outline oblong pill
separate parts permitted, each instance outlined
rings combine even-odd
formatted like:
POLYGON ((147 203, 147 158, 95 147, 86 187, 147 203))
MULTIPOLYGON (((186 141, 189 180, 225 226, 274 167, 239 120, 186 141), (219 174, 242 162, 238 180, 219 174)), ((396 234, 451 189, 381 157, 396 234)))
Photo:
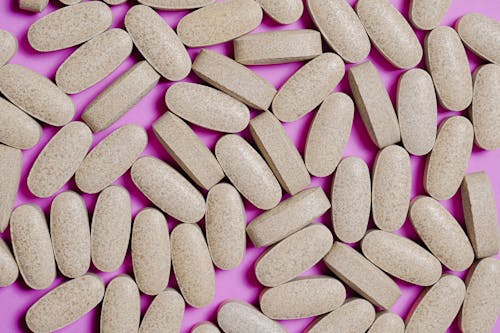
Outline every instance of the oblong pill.
POLYGON ((79 319, 98 305, 102 300, 105 290, 104 284, 99 276, 92 274, 83 275, 85 276, 70 280, 60 285, 46 294, 30 307, 26 314, 26 322, 30 330, 34 332, 49 332, 57 330, 66 326, 79 319))
POLYGON ((202 7, 206 6, 215 2, 215 0, 138 0, 139 3, 158 9, 165 10, 180 10, 193 9, 202 7))
POLYGON ((0 28, 0 67, 6 64, 14 56, 18 49, 18 42, 16 38, 9 32, 0 28))
POLYGON ((22 154, 20 150, 0 144, 0 183, 3 186, 0 186, 0 232, 3 232, 7 228, 11 214, 18 192, 21 174, 22 164, 22 154))
POLYGON ((462 181, 470 159, 473 142, 473 128, 470 122, 467 118, 460 116, 453 116, 444 120, 439 127, 435 144, 430 154, 427 158, 424 176, 424 186, 426 190, 430 195, 438 200, 446 200, 452 197, 457 191, 462 181))
POLYGON ((41 12, 46 8, 48 4, 48 0, 19 0, 19 8, 30 11, 35 12, 41 12))
POLYGON ((208 247, 202 232, 199 226, 191 224, 180 224, 173 229, 171 237, 172 255, 172 264, 179 287, 186 302, 192 306, 197 308, 206 306, 211 303, 215 295, 215 273, 208 247))
POLYGON ((307 63, 291 76, 280 89, 276 95, 272 103, 272 110, 278 119, 285 122, 289 122, 297 120, 318 106, 327 96, 330 92, 340 81, 344 77, 345 69, 344 63, 340 57, 333 53, 324 53, 307 63))
POLYGON ((276 207, 263 213, 253 220, 247 227, 248 236, 256 247, 261 247, 273 244, 287 237, 303 228, 311 222, 325 213, 330 207, 330 203, 323 190, 319 187, 314 187, 303 191, 283 201, 276 207))
POLYGON ((298 0, 257 0, 257 1, 265 12, 274 20, 279 23, 284 24, 290 24, 298 20, 302 16, 303 10, 303 5, 302 1, 298 0))
POLYGON ((289 137, 281 123, 272 113, 265 111, 250 121, 250 130, 254 141, 283 188, 289 193, 293 195, 297 193, 309 185, 311 181, 310 177, 303 160, 300 154, 294 144, 289 137))
POLYGON ((180 221, 188 223, 195 223, 202 219, 205 213, 205 201, 201 193, 187 180, 176 170, 163 161, 151 156, 146 156, 137 160, 132 167, 131 172, 132 179, 134 183, 144 195, 163 211, 180 221))
POLYGON ((439 102, 443 107, 452 111, 461 111, 467 108, 470 104, 472 100, 472 79, 467 56, 463 45, 456 31, 450 27, 446 26, 442 26, 436 28, 427 34, 424 44, 426 51, 426 65, 432 77, 439 102))
POLYGON ((236 301, 224 301, 218 309, 217 317, 217 321, 219 325, 225 333, 252 333, 256 332, 277 333, 283 333, 287 332, 279 323, 274 321, 267 317, 251 305, 244 302, 236 301))
POLYGON ((259 301, 260 307, 263 313, 270 318, 280 320, 306 318, 323 314, 332 311, 341 306, 345 299, 346 293, 345 287, 337 280, 333 278, 325 276, 314 276, 310 277, 297 279, 273 288, 267 289, 260 294, 259 301))
MULTIPOLYGON (((81 2, 83 0, 60 0, 58 1, 62 3, 62 4, 69 5, 73 5, 81 2)), ((104 1, 104 2, 109 4, 114 1, 118 1, 116 0, 108 0, 104 1)))
POLYGON ((417 28, 423 30, 431 30, 438 26, 446 14, 450 5, 451 5, 451 0, 411 0, 410 5, 409 18, 412 24, 417 28))
POLYGON ((44 76, 27 68, 20 65, 8 64, 0 68, 0 92, 9 100, 18 107, 33 117, 47 124, 55 126, 62 126, 66 124, 73 118, 75 111, 75 106, 71 98, 59 89, 54 83, 44 76))
POLYGON ((138 287, 132 278, 127 275, 119 275, 109 282, 106 288, 102 306, 100 321, 100 332, 104 333, 117 332, 137 332, 139 327, 140 315, 140 297, 138 287))
POLYGON ((85 2, 78 4, 61 8, 41 18, 31 25, 28 31, 28 40, 31 46, 36 50, 40 52, 45 52, 58 50, 74 46, 83 43, 108 29, 112 25, 113 15, 109 7, 105 4, 96 0, 95 2, 85 2))
POLYGON ((370 328, 367 333, 405 333, 405 325, 403 321, 400 316, 394 313, 387 311, 383 311, 385 312, 378 313, 375 320, 370 328))
POLYGON ((220 333, 220 330, 213 324, 209 322, 202 322, 198 324, 192 329, 191 333, 220 333))
POLYGON ((19 274, 19 270, 17 264, 11 251, 6 243, 0 238, 0 287, 6 287, 14 283, 17 279, 19 274))
POLYGON ((51 196, 62 188, 74 174, 84 159, 92 143, 93 138, 92 133, 88 127, 82 122, 75 121, 68 124, 59 130, 51 139, 40 153, 34 163, 28 176, 27 183, 30 190, 34 195, 44 198, 51 196))
POLYGON ((500 41, 500 22, 485 15, 478 13, 468 13, 458 20, 456 27, 458 33, 464 44, 478 56, 490 62, 500 64, 500 49, 499 45, 500 41))
POLYGON ((180 332, 182 321, 184 316, 185 304, 184 300, 180 294, 175 289, 167 288, 155 297, 149 307, 142 321, 139 329, 139 333, 153 333, 157 332, 170 333, 176 333, 180 332))
POLYGON ((125 17, 125 26, 135 45, 140 52, 149 63, 165 78, 172 81, 176 81, 184 79, 189 73, 191 69, 191 60, 184 46, 177 35, 161 16, 152 9, 143 5, 136 5, 129 9, 125 17))
POLYGON ((373 263, 385 272, 398 278, 413 284, 423 286, 428 286, 437 282, 441 275, 442 269, 440 262, 430 253, 418 244, 407 238, 387 232, 379 230, 371 230, 366 234, 361 243, 361 248, 364 255, 373 263))
POLYGON ((274 287, 289 281, 313 266, 323 258, 330 249, 333 243, 333 237, 330 231, 322 224, 312 224, 286 238, 265 252, 258 260, 255 266, 255 273, 258 280, 262 285, 269 287, 274 287))
POLYGON ((250 144, 242 138, 233 134, 228 134, 219 139, 215 148, 215 155, 226 175, 232 183, 245 198, 258 208, 263 209, 270 209, 276 206, 281 199, 282 194, 280 185, 269 167, 264 160, 250 144))
POLYGON ((0 97, 0 142, 17 149, 29 149, 36 145, 39 141, 41 136, 42 130, 40 125, 28 115, 17 107, 6 100, 0 97))
POLYGON ((25 282, 30 288, 39 290, 48 288, 52 283, 56 276, 56 267, 52 245, 48 227, 44 214, 38 206, 31 204, 25 204, 17 207, 12 213, 10 220, 10 229, 13 251, 15 257, 19 267, 19 270, 25 282))
POLYGON ((166 219, 161 212, 153 208, 145 208, 136 215, 133 225, 131 243, 132 263, 135 279, 140 290, 147 295, 157 295, 166 288, 170 275, 170 257, 171 253, 170 246, 169 233, 166 219))

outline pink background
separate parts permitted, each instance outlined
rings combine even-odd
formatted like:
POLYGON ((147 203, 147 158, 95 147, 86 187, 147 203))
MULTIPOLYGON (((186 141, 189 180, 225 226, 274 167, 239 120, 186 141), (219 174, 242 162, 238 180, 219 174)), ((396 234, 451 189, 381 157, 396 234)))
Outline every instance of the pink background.
MULTIPOLYGON (((75 48, 49 53, 38 53, 30 47, 26 37, 27 29, 35 21, 62 6, 57 1, 53 0, 42 14, 35 14, 17 9, 18 0, 0 0, 0 27, 13 33, 19 39, 19 51, 10 62, 24 65, 52 79, 58 67, 75 48)), ((244 261, 239 268, 231 271, 216 270, 217 295, 210 305, 201 309, 187 308, 181 332, 188 332, 197 322, 205 320, 216 321, 217 306, 224 300, 230 298, 244 300, 257 305, 258 296, 262 288, 256 280, 253 267, 256 259, 263 251, 249 245, 244 261)), ((95 135, 94 145, 118 127, 132 122, 145 127, 149 136, 149 144, 143 154, 157 156, 175 165, 172 159, 161 146, 153 134, 150 125, 167 110, 164 101, 164 94, 172 83, 162 80, 157 87, 125 116, 107 130, 95 135)), ((36 300, 47 292, 30 290, 20 278, 13 286, 0 289, 0 332, 21 332, 28 331, 24 321, 25 312, 36 300)), ((46 143, 59 129, 49 126, 44 126, 42 141, 37 146, 23 153, 23 176, 16 204, 37 203, 48 214, 52 199, 38 199, 31 194, 26 185, 26 177, 36 157, 46 143)), ((500 204, 500 155, 492 151, 484 151, 474 146, 474 152, 467 172, 486 171, 493 183, 497 204, 500 204)), ((453 0, 452 5, 442 24, 453 25, 459 17, 471 11, 483 13, 500 20, 500 5, 497 1, 485 0, 453 0)), ((364 159, 371 168, 377 150, 370 140, 357 112, 352 131, 344 156, 356 155, 364 159)), ((77 108, 75 119, 79 119, 84 109, 100 92, 142 57, 135 49, 133 54, 107 78, 93 87, 79 94, 72 96, 77 108)), ((251 69, 268 80, 278 88, 300 67, 301 63, 267 66, 252 66, 251 69)), ((394 102, 397 79, 404 72, 393 67, 373 48, 369 58, 378 67, 394 102)), ((287 132, 302 153, 314 111, 297 121, 285 125, 287 132)), ((422 288, 398 281, 404 294, 392 309, 404 318, 422 288)), ((100 312, 99 307, 60 332, 89 332, 98 330, 100 312)), ((132 197, 133 216, 142 208, 152 204, 136 189, 128 173, 115 182, 128 187, 132 197)), ((315 28, 306 10, 303 16, 297 23, 286 26, 277 24, 266 16, 261 26, 256 31, 305 28, 315 28)), ((413 182, 413 195, 424 193, 422 180, 425 158, 412 156, 413 182)), ((460 195, 458 194, 450 200, 443 203, 462 224, 463 218, 460 195)), ((215 143, 221 134, 194 126, 196 131, 209 148, 213 149, 215 143)), ((124 265, 114 273, 100 273, 92 266, 91 271, 97 273, 107 282, 118 274, 124 273, 133 274, 129 254, 124 265)), ((123 20, 130 3, 112 7, 114 18, 113 26, 123 28, 123 20)), ((301 332, 311 323, 312 319, 282 322, 290 333, 301 332)), ((166 21, 174 28, 186 12, 160 12, 166 21)), ((312 186, 322 186, 328 195, 331 189, 331 178, 312 178, 312 186)), ((420 242, 408 220, 399 233, 420 242)), ((407 17, 409 0, 391 0, 393 4, 407 17)), ((232 43, 209 47, 232 57, 232 43)), ((322 274, 331 274, 321 263, 303 275, 322 274)), ((84 195, 90 215, 94 208, 97 195, 84 195)), ((247 220, 251 221, 260 212, 247 202, 247 220)), ((345 77, 335 90, 351 93, 345 77)), ((142 295, 141 303, 143 315, 152 299, 142 295)), ((475 56, 468 52, 472 71, 481 61, 475 56)), ((331 227, 330 213, 321 217, 318 221, 331 227)), ((439 119, 458 114, 439 109, 439 119)), ((73 179, 62 190, 77 190, 73 179)), ((66 279, 59 276, 50 288, 60 285, 66 279)), ((448 332, 459 332, 456 320, 448 332)), ((200 82, 192 73, 185 81, 200 82)), ((189 49, 190 54, 193 59, 200 49, 189 49)), ((169 286, 176 287, 175 279, 172 273, 169 286)), ((245 130, 241 135, 250 140, 249 131, 245 130)), ((177 222, 169 218, 170 231, 177 222)), ((7 230, 1 237, 5 239, 11 239, 7 230)), ((500 323, 496 324, 494 332, 500 332, 500 323)), ((418 37, 422 40, 425 34, 418 31, 418 37)), ((323 51, 331 51, 325 43, 323 51)), ((461 278, 466 273, 457 273, 461 278)), ((348 0, 353 5, 355 0, 348 0)))

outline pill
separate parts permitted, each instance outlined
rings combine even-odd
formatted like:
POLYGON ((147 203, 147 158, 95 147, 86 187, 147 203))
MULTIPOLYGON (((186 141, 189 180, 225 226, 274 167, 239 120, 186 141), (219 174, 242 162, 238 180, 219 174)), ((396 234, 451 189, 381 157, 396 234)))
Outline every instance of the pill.
POLYGON ((400 141, 400 131, 397 117, 393 106, 387 91, 379 73, 373 63, 369 61, 352 67, 348 70, 348 78, 350 87, 352 91, 355 103, 365 126, 371 139, 378 148, 382 148, 400 141))
POLYGON ((215 295, 215 273, 208 247, 202 232, 199 226, 191 224, 179 224, 174 229, 171 236, 172 258, 172 263, 178 285, 185 300, 189 305, 198 308, 206 306, 211 303, 215 295))
POLYGON ((137 160, 132 167, 131 172, 132 179, 134 183, 144 195, 160 209, 174 218, 180 221, 188 223, 195 223, 202 219, 205 213, 205 201, 201 193, 186 179, 176 170, 164 162, 152 156, 146 156, 137 160))
POLYGON ((328 95, 344 76, 345 68, 344 63, 340 57, 333 53, 324 53, 307 63, 291 76, 280 89, 273 100, 272 106, 272 110, 278 119, 285 122, 289 122, 297 120, 318 106, 328 95))
POLYGON ((437 27, 440 23, 446 14, 451 4, 451 0, 411 0, 410 5, 409 16, 410 22, 417 28, 423 30, 431 30, 437 27))
POLYGON ((35 12, 41 12, 46 8, 48 4, 48 0, 19 0, 19 7, 24 10, 35 12))
POLYGON ((498 225, 498 218, 495 200, 491 183, 488 175, 484 172, 478 172, 469 174, 464 177, 461 187, 461 193, 466 229, 477 258, 481 258, 498 255, 500 246, 500 233, 498 225))
POLYGON ((312 175, 319 177, 325 177, 331 175, 335 170, 340 161, 350 135, 354 113, 354 105, 350 97, 343 93, 332 93, 322 102, 321 106, 317 112, 309 129, 305 149, 305 163, 307 168, 312 175))
POLYGON ((215 154, 224 172, 231 182, 245 198, 258 208, 266 210, 275 207, 281 199, 282 194, 280 185, 270 168, 264 160, 250 144, 242 138, 233 134, 229 134, 220 138, 217 143, 215 149, 215 154))
POLYGON ((75 173, 88 152, 93 140, 92 132, 84 123, 76 121, 68 124, 59 130, 51 139, 40 153, 34 163, 28 176, 27 183, 30 190, 34 195, 44 198, 51 196, 62 188, 75 173))
POLYGON ((413 306, 413 308, 407 318, 406 323, 406 333, 412 333, 425 332, 432 333, 445 332, 449 327, 459 311, 465 296, 466 291, 464 282, 459 278, 453 275, 446 274, 434 285, 424 290, 417 302, 413 306))
POLYGON ((500 261, 493 258, 485 258, 476 263, 474 267, 470 270, 466 280, 467 287, 465 297, 460 316, 459 324, 462 332, 467 333, 475 332, 476 333, 488 333, 493 331, 495 323, 500 312, 500 261))
POLYGON ((279 23, 284 24, 290 24, 298 20, 302 16, 303 10, 303 5, 302 1, 298 0, 257 0, 257 1, 265 12, 274 20, 279 23))
POLYGON ((138 287, 132 278, 127 275, 119 275, 109 282, 106 288, 101 311, 100 326, 100 332, 104 333, 115 332, 137 332, 139 327, 140 315, 140 297, 138 287))
POLYGON ((316 223, 310 225, 286 238, 279 243, 267 250, 258 260, 255 266, 255 273, 258 281, 263 285, 269 287, 275 287, 293 279, 319 262, 329 251, 333 243, 333 237, 330 231, 324 225, 316 223))
POLYGON ((427 159, 424 177, 424 186, 427 192, 433 197, 438 200, 446 200, 452 197, 457 191, 460 186, 469 162, 471 154, 473 142, 473 128, 470 122, 467 118, 460 116, 454 116, 445 119, 438 128, 438 133, 434 147, 427 159))
POLYGON ((263 213, 253 220, 247 227, 248 236, 256 247, 261 247, 273 244, 287 237, 305 227, 311 222, 325 213, 330 207, 330 203, 323 190, 319 187, 314 187, 303 191, 283 201, 276 207, 263 213))
POLYGON ((310 16, 331 48, 347 62, 352 63, 356 63, 361 61, 367 57, 371 49, 370 41, 364 27, 353 9, 346 0, 308 0, 307 4, 310 16))
POLYGON ((83 275, 85 276, 70 280, 60 285, 46 294, 30 307, 26 314, 26 322, 30 330, 34 332, 48 332, 57 330, 66 326, 79 319, 98 305, 101 301, 103 297, 105 289, 104 284, 99 276, 92 274, 83 275))
POLYGON ((194 9, 206 6, 215 2, 215 0, 156 0, 138 0, 139 3, 158 9, 165 10, 181 10, 194 9))
POLYGON ((96 36, 81 46, 66 59, 59 67, 55 76, 55 82, 63 91, 69 94, 75 94, 87 89, 102 80, 114 71, 131 53, 133 45, 130 37, 127 32, 121 29, 111 29, 96 36))
POLYGON ((67 191, 60 194, 52 201, 50 215, 50 232, 54 254, 58 269, 65 277, 74 278, 84 275, 88 271, 90 264, 91 247, 90 240, 90 229, 87 208, 85 203, 80 195, 71 191, 67 191))
POLYGON ((220 333, 220 330, 213 324, 209 322, 202 322, 198 324, 192 329, 191 333, 220 333))
POLYGON ((226 333, 252 333, 256 332, 277 333, 283 333, 287 332, 279 323, 267 317, 255 308, 249 304, 244 302, 227 300, 221 304, 218 310, 217 317, 217 321, 222 330, 226 333))
POLYGON ((368 331, 368 333, 405 333, 405 325, 403 321, 400 316, 394 313, 387 311, 383 311, 385 312, 378 313, 375 320, 372 325, 368 331))
POLYGON ((0 287, 6 287, 14 283, 17 279, 19 274, 19 270, 16 262, 7 244, 0 238, 0 287))
POLYGON ((424 286, 432 285, 437 282, 441 275, 442 269, 440 262, 430 253, 425 249, 413 241, 402 236, 379 230, 371 230, 366 234, 361 243, 361 248, 364 255, 368 259, 374 264, 387 273, 407 282, 417 285, 424 286))
POLYGON ((9 100, 18 107, 33 117, 47 124, 55 126, 62 126, 68 123, 73 118, 75 111, 75 106, 71 98, 62 92, 54 83, 44 76, 25 67, 15 64, 7 64, 0 68, 0 92, 9 100))
POLYGON ((246 249, 246 235, 245 231, 246 223, 246 215, 244 206, 241 198, 238 192, 232 185, 225 183, 220 183, 211 188, 207 195, 205 223, 206 235, 208 247, 214 264, 219 268, 226 270, 234 269, 239 266, 244 257, 246 249))
POLYGON ((161 16, 152 9, 143 5, 136 5, 129 9, 126 15, 124 24, 134 43, 138 50, 157 72, 167 79, 173 81, 183 80, 189 73, 191 69, 191 60, 184 46, 175 32, 164 20, 161 16))
POLYGON ((90 2, 84 2, 74 5, 61 8, 45 16, 38 20, 30 26, 27 36, 30 44, 34 49, 40 52, 49 52, 71 47, 85 42, 108 29, 112 25, 113 15, 109 7, 105 4, 99 1, 94 1, 90 2))
POLYGON ((167 112, 153 124, 153 131, 161 144, 169 154, 197 185, 205 189, 209 189, 224 178, 224 174, 218 162, 213 154, 205 145, 191 128, 181 119, 171 112, 167 112))
POLYGON ((6 100, 0 97, 0 142, 11 147, 19 149, 29 149, 36 145, 39 141, 41 136, 41 127, 37 122, 24 112, 14 105, 6 100))
POLYGON ((169 233, 166 219, 161 212, 153 208, 145 208, 137 214, 134 221, 132 230, 131 243, 132 263, 135 279, 140 290, 147 295, 157 295, 166 288, 170 275, 170 256, 171 252, 170 248, 169 233))
POLYGON ((466 47, 468 48, 481 58, 493 63, 500 64, 500 48, 498 44, 500 41, 500 22, 480 13, 468 13, 458 20, 456 26, 456 30, 466 47))
POLYGON ((0 232, 4 232, 8 225, 11 213, 17 196, 20 180, 22 165, 22 154, 20 150, 0 144, 0 184, 3 184, 0 187, 0 232))
POLYGON ((456 31, 450 27, 446 26, 440 26, 428 33, 424 42, 424 47, 426 50, 426 65, 432 77, 439 102, 442 107, 452 111, 461 111, 465 109, 470 105, 472 98, 472 79, 467 56, 463 45, 456 31))
POLYGON ((363 299, 357 298, 352 298, 347 301, 339 308, 335 310, 313 323, 311 327, 305 331, 308 333, 323 333, 321 332, 337 333, 348 332, 359 333, 367 331, 375 319, 375 310, 369 302, 363 299))
POLYGON ((108 186, 125 173, 144 150, 147 144, 148 139, 145 130, 140 126, 129 124, 121 127, 111 133, 95 146, 85 158, 77 170, 75 176, 76 184, 81 191, 92 194, 99 192, 108 186))
POLYGON ((0 67, 9 62, 11 58, 15 55, 18 49, 18 42, 16 38, 9 32, 0 28, 0 67))
POLYGON ((167 288, 155 297, 149 307, 142 321, 139 329, 139 333, 152 333, 157 332, 172 333, 176 333, 180 332, 182 322, 184 314, 185 306, 183 298, 175 289, 167 288))
POLYGON ((309 60, 318 56, 322 53, 321 37, 320 33, 314 30, 306 29, 301 30, 284 30, 264 32, 245 35, 233 40, 235 60, 241 64, 250 65, 258 65, 288 63, 291 62, 309 60))
MULTIPOLYGON (((83 0, 60 0, 58 1, 62 3, 62 4, 69 5, 73 5, 81 2, 83 0)), ((109 1, 111 0, 105 0, 107 1, 103 1, 109 4, 109 2, 111 2, 114 0, 109 1)), ((127 1, 125 0, 122 2, 127 1)))
POLYGON ((400 76, 397 87, 397 98, 396 106, 401 135, 402 143, 406 150, 413 155, 420 156, 428 154, 432 149, 435 142, 437 127, 437 103, 436 96, 432 79, 428 73, 424 70, 416 68, 408 71, 400 76))
POLYGON ((310 185, 311 179, 301 156, 294 144, 289 137, 281 123, 272 113, 266 111, 253 118, 250 122, 250 128, 251 134, 257 146, 281 185, 287 192, 293 195, 310 185))
POLYGON ((260 25, 263 16, 261 7, 254 0, 228 0, 222 3, 214 3, 190 13, 182 18, 177 25, 177 32, 182 42, 189 47, 198 47, 219 44, 229 41, 248 33, 260 25))
POLYGON ((13 251, 21 275, 28 286, 33 289, 39 290, 48 288, 52 283, 56 276, 56 267, 52 245, 48 227, 44 214, 39 207, 33 204, 26 204, 17 207, 12 213, 10 220, 10 229, 13 251))
POLYGON ((265 315, 272 319, 284 320, 291 319, 307 318, 323 314, 334 310, 342 305, 345 299, 346 293, 345 287, 337 280, 333 278, 325 276, 314 276, 310 277, 297 279, 273 288, 267 289, 262 292, 259 299, 260 308, 265 315))
POLYGON ((267 110, 273 100, 276 93, 276 89, 271 84, 249 69, 233 60, 225 56, 210 50, 204 49, 197 55, 192 68, 194 73, 204 81, 210 84, 251 107, 260 110, 267 110))

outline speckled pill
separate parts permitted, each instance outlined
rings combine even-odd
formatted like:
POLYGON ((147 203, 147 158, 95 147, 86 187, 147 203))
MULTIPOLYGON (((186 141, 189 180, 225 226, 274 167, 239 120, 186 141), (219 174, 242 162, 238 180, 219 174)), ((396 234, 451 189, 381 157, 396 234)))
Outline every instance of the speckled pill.
POLYGON ((200 322, 199 324, 195 325, 193 329, 192 328, 191 333, 220 333, 220 330, 213 324, 209 322, 200 322))
MULTIPOLYGON (((60 0, 58 1, 65 5, 73 5, 81 2, 83 0, 60 0)), ((105 0, 107 1, 103 1, 109 4, 108 2, 112 2, 114 0, 105 0)), ((125 1, 127 0, 122 0, 125 1)))
POLYGON ((19 274, 19 270, 17 264, 11 251, 6 243, 0 238, 0 287, 6 287, 14 283, 17 279, 19 274))
POLYGON ((375 318, 375 320, 370 328, 367 333, 405 333, 405 324, 399 315, 388 311, 378 312, 375 318))
POLYGON ((184 316, 185 304, 184 300, 180 294, 175 289, 167 288, 155 297, 149 307, 142 321, 139 329, 139 333, 155 333, 159 332, 166 333, 177 333, 180 331, 182 322, 184 316))
POLYGON ((0 67, 4 65, 9 62, 11 58, 15 55, 18 49, 18 42, 16 38, 9 32, 0 28, 0 67))
POLYGON ((215 0, 138 0, 139 3, 158 9, 163 10, 179 10, 194 9, 206 6, 215 2, 215 0))
POLYGON ((117 5, 122 4, 128 1, 126 0, 101 0, 103 1, 109 5, 117 5))
POLYGON ((267 15, 269 15, 272 19, 281 24, 290 24, 298 20, 302 16, 303 10, 303 4, 301 0, 256 0, 260 5, 267 15))
POLYGON ((274 321, 267 317, 251 305, 247 303, 239 301, 233 301, 227 300, 220 305, 217 314, 217 321, 222 330, 226 333, 252 333, 256 332, 277 333, 285 333, 287 332, 279 323, 274 321))
POLYGON ((32 118, 10 102, 0 97, 0 143, 19 149, 29 149, 36 145, 39 141, 42 133, 41 125, 32 118))
POLYGON ((457 32, 465 45, 478 56, 490 62, 500 64, 500 22, 485 15, 478 13, 468 13, 458 20, 456 27, 457 32))
POLYGON ((17 195, 20 181, 22 165, 22 154, 20 150, 0 144, 0 224, 0 232, 4 232, 8 225, 11 214, 17 195))
POLYGON ((411 0, 410 3, 409 18, 412 24, 417 28, 423 30, 431 30, 435 28, 439 25, 446 14, 451 4, 451 0, 411 0))
POLYGON ((48 4, 48 0, 19 0, 19 8, 29 11, 34 12, 41 12, 46 8, 48 4))
POLYGON ((100 324, 100 332, 104 333, 121 332, 137 332, 139 328, 140 314, 140 297, 138 287, 132 278, 127 275, 119 275, 109 282, 106 288, 101 311, 100 324))

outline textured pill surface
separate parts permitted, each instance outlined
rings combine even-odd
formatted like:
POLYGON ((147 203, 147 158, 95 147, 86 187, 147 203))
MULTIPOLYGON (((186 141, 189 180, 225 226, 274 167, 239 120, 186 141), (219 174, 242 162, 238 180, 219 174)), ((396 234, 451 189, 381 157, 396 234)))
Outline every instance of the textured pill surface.
POLYGON ((302 1, 298 0, 257 0, 257 1, 265 12, 274 20, 279 23, 284 24, 290 24, 298 20, 302 16, 303 10, 303 5, 302 1))
POLYGON ((0 28, 0 66, 2 66, 8 62, 14 56, 18 49, 18 42, 16 38, 9 32, 0 28))
POLYGON ((19 0, 19 8, 30 11, 35 12, 41 12, 46 8, 48 4, 48 0, 19 0))
POLYGON ((0 287, 6 287, 10 285, 16 281, 19 275, 19 270, 17 264, 11 251, 6 243, 0 238, 0 287))
POLYGON ((138 0, 139 3, 158 9, 167 10, 179 10, 200 8, 215 2, 215 0, 138 0))
POLYGON ((456 27, 457 32, 465 45, 477 55, 486 60, 493 63, 500 64, 500 22, 482 14, 476 13, 468 13, 458 20, 456 27))
POLYGON ((220 330, 213 324, 209 322, 203 322, 196 325, 195 326, 192 330, 191 333, 220 333, 220 330))
POLYGON ((153 333, 157 332, 170 333, 177 333, 180 331, 183 318, 184 317, 185 303, 182 297, 175 289, 167 288, 156 296, 150 305, 142 321, 139 329, 139 333, 153 333))
POLYGON ((225 301, 219 308, 217 315, 217 321, 219 325, 225 333, 252 333, 256 332, 277 333, 283 333, 287 332, 280 324, 270 319, 263 314, 251 305, 240 301, 225 301))
POLYGON ((14 105, 6 100, 0 97, 0 142, 17 149, 28 149, 33 147, 39 142, 42 132, 41 126, 37 122, 24 112, 14 105))
POLYGON ((405 333, 405 324, 399 315, 388 311, 384 311, 377 314, 376 318, 372 325, 368 331, 368 333, 405 333))
POLYGON ((410 5, 409 18, 412 24, 417 28, 423 30, 431 30, 438 26, 446 14, 450 5, 451 5, 451 0, 411 0, 410 5))
POLYGON ((11 213, 16 199, 20 181, 22 164, 22 154, 20 150, 0 144, 0 224, 0 232, 3 232, 8 226, 11 213))

